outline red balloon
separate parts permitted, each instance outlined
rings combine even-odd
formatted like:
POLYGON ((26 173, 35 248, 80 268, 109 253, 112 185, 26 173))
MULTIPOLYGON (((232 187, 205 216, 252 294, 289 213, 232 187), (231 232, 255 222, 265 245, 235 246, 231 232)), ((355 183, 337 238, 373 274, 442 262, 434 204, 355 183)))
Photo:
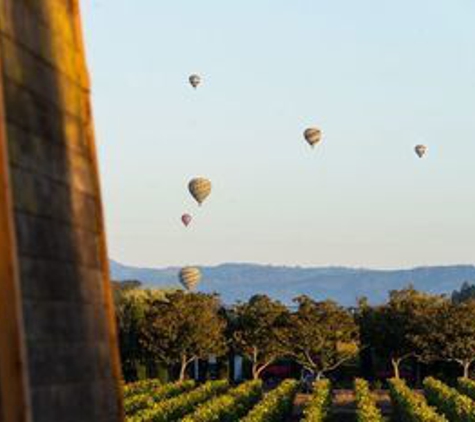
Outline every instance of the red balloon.
POLYGON ((192 220, 192 216, 188 214, 183 214, 181 218, 182 221, 185 226, 188 226, 192 220))

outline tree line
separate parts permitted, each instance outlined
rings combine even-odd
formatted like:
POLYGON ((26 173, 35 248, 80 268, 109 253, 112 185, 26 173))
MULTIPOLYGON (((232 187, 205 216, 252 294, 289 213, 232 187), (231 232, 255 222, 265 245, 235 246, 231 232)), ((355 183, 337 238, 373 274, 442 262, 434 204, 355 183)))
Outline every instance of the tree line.
POLYGON ((466 378, 475 359, 475 297, 467 293, 471 286, 465 285, 450 298, 420 292, 411 287, 390 292, 387 303, 371 306, 365 298, 360 299, 357 307, 348 309, 330 300, 319 301, 306 296, 294 298, 295 306, 289 307, 264 295, 258 295, 229 307, 224 307, 218 296, 200 293, 187 293, 180 290, 168 291, 142 289, 139 282, 115 283, 114 289, 123 371, 126 380, 136 380, 138 366, 154 369, 159 364, 179 379, 184 379, 190 365, 197 360, 206 360, 210 356, 240 355, 249 362, 252 378, 259 378, 270 365, 282 359, 290 360, 319 378, 350 362, 362 367, 369 357, 390 369, 396 378, 400 378, 402 365, 409 361, 427 365, 439 362, 449 362, 459 365, 461 374, 466 378))

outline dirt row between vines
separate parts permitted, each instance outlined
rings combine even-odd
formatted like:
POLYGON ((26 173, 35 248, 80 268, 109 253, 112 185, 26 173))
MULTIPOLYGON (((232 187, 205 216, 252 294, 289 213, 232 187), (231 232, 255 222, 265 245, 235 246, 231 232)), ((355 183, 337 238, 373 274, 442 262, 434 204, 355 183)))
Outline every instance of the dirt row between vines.
MULTIPOLYGON (((352 422, 356 421, 356 408, 354 391, 350 390, 334 390, 332 394, 332 405, 330 415, 330 421, 335 422, 352 422)), ((295 399, 293 412, 291 416, 288 420, 290 422, 295 422, 301 420, 303 410, 311 396, 307 394, 298 394, 295 399)), ((378 407, 380 408, 384 416, 388 418, 391 416, 391 402, 388 391, 384 390, 379 390, 374 392, 377 402, 378 407)))

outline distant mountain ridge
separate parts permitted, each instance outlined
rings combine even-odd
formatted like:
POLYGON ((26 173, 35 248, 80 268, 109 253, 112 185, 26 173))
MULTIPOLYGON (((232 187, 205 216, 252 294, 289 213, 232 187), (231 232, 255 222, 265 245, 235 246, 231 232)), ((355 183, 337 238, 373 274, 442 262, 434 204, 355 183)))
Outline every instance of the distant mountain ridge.
MULTIPOLYGON (((402 288, 410 284, 422 291, 435 294, 448 294, 457 289, 466 281, 475 283, 475 265, 436 266, 397 270, 380 270, 337 267, 318 267, 314 268, 274 266, 240 263, 227 263, 215 266, 202 267, 203 279, 198 291, 219 293, 225 303, 233 303, 239 300, 246 300, 254 294, 264 293, 287 304, 291 303, 293 298, 303 294, 319 299, 332 299, 346 306, 354 305, 358 297, 366 296, 373 303, 380 303, 386 300, 389 291, 402 288)), ((173 267, 161 269, 143 268, 124 265, 112 260, 110 260, 111 278, 118 281, 130 279, 140 280, 147 287, 162 287, 179 286, 177 279, 178 268, 173 267)))

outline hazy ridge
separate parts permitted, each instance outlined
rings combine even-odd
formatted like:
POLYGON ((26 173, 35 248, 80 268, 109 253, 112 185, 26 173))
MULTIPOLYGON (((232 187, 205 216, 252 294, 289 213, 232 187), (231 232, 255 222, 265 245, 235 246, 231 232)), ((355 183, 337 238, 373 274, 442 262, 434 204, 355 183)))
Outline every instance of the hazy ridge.
MULTIPOLYGON (((453 290, 458 289, 464 281, 475 282, 475 265, 436 266, 397 270, 379 270, 339 267, 321 267, 313 268, 259 265, 255 264, 228 263, 216 266, 202 267, 203 280, 198 291, 219 293, 225 303, 233 303, 238 300, 245 300, 256 293, 264 293, 288 304, 298 295, 305 294, 318 299, 333 299, 345 305, 353 305, 358 297, 365 296, 374 304, 385 300, 389 291, 413 284, 417 289, 431 293, 442 294, 450 294, 453 290)), ((114 280, 138 279, 148 287, 162 287, 179 286, 177 279, 178 268, 171 267, 163 269, 143 268, 124 265, 111 260, 111 275, 114 280)))

